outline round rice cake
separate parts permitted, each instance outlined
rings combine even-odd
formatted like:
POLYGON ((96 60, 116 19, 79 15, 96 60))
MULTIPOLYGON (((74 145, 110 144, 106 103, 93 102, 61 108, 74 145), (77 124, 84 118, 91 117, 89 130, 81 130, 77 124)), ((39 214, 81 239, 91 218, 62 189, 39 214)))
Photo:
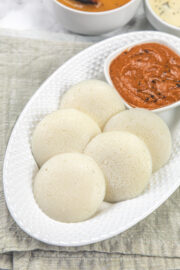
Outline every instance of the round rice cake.
POLYGON ((86 113, 96 121, 102 129, 105 124, 112 116, 125 109, 124 105, 120 96, 115 89, 103 81, 97 80, 85 80, 73 86, 64 94, 60 103, 60 108, 72 108, 77 109, 86 113))
POLYGON ((93 158, 97 163, 101 169, 104 174, 106 181, 106 193, 105 200, 109 202, 116 202, 124 200, 130 199, 137 196, 143 192, 149 181, 152 171, 152 163, 151 156, 147 147, 143 141, 136 136, 130 133, 126 132, 121 132, 116 131, 110 132, 103 133, 99 135, 92 139, 85 149, 85 153, 93 158))
POLYGON ((132 133, 138 136, 145 142, 148 147, 152 157, 153 168, 153 172, 154 172, 161 168, 167 162, 170 157, 172 145, 171 136, 169 129, 166 123, 158 116, 154 113, 148 110, 134 108, 136 109, 127 110, 112 117, 107 123, 103 131, 127 131, 132 133))
POLYGON ((77 153, 67 153, 55 156, 49 160, 41 167, 34 180, 34 195, 37 203, 43 212, 53 219, 62 222, 80 222, 90 218, 94 215, 100 206, 105 196, 105 180, 101 170, 93 159, 83 154, 77 153))
POLYGON ((32 141, 32 150, 34 157, 36 161, 40 166, 49 159, 53 156, 60 153, 73 152, 82 152, 89 141, 95 136, 101 132, 99 127, 96 122, 87 115, 77 110, 73 109, 69 109, 65 110, 59 110, 52 113, 46 116, 37 126, 33 134, 32 141))

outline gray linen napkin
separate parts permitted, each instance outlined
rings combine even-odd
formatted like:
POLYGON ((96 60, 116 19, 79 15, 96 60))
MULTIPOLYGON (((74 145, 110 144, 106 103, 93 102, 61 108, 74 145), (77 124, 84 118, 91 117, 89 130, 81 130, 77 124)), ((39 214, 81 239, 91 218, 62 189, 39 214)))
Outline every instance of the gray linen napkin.
POLYGON ((0 35, 0 143, 1 154, 0 159, 1 166, 0 191, 0 254, 0 268, 11 269, 13 264, 13 269, 31 269, 49 269, 53 270, 60 269, 96 269, 124 269, 167 269, 180 268, 180 190, 176 191, 173 196, 156 211, 147 218, 132 228, 118 236, 102 242, 82 247, 72 247, 68 248, 62 247, 49 246, 32 238, 22 231, 16 224, 11 217, 6 207, 2 187, 2 164, 6 146, 13 126, 23 107, 32 95, 46 78, 63 63, 73 55, 90 45, 89 43, 78 43, 38 40, 11 37, 0 35))

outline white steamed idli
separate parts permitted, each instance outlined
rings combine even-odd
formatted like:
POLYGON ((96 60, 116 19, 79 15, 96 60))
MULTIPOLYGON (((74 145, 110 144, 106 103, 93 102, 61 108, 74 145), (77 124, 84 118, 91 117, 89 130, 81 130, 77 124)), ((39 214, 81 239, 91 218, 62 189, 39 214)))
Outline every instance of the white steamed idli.
POLYGON ((34 195, 37 203, 44 213, 48 215, 51 218, 63 222, 79 222, 87 219, 94 215, 104 199, 105 191, 105 179, 100 169, 93 159, 83 154, 77 153, 68 153, 55 156, 46 162, 39 171, 34 180, 34 195))
POLYGON ((60 108, 73 108, 77 109, 86 113, 94 119, 98 124, 102 128, 105 124, 112 116, 121 111, 125 109, 125 108, 120 96, 115 89, 103 81, 97 80, 87 80, 79 83, 73 86, 64 94, 60 103, 60 108))
POLYGON ((100 129, 95 121, 85 114, 77 110, 71 109, 65 110, 59 110, 52 113, 46 116, 37 126, 33 134, 32 141, 32 151, 35 159, 40 166, 46 161, 53 156, 60 153, 69 152, 82 152, 89 141, 95 136, 100 133, 100 129))
POLYGON ((130 199, 137 196, 143 192, 149 181, 152 171, 152 163, 151 156, 147 147, 143 141, 136 136, 130 133, 126 132, 109 132, 103 133, 99 135, 92 139, 85 149, 85 153, 93 158, 97 163, 101 169, 105 177, 106 181, 106 193, 105 200, 109 202, 117 202, 123 200, 130 199))
POLYGON ((170 156, 171 152, 171 137, 169 129, 165 122, 158 116, 152 112, 148 110, 142 109, 130 109, 116 115, 109 120, 105 126, 104 131, 127 131, 133 133, 139 137, 145 142, 148 147, 152 157, 153 171, 154 172, 161 168, 168 160, 170 156))

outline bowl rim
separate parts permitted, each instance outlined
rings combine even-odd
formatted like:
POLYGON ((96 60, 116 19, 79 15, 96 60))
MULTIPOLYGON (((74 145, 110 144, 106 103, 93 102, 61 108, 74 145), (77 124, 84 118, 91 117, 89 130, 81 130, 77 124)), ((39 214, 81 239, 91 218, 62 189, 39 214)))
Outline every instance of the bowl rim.
POLYGON ((92 16, 92 15, 95 16, 110 14, 120 10, 122 10, 130 6, 135 2, 141 2, 141 0, 131 0, 125 4, 117 8, 105 11, 95 12, 82 11, 80 10, 69 7, 64 4, 63 4, 57 0, 50 0, 52 1, 56 4, 63 8, 67 10, 78 14, 82 14, 92 16))
POLYGON ((178 27, 174 25, 168 23, 162 19, 161 18, 161 17, 157 15, 155 11, 153 10, 149 2, 149 0, 144 0, 144 1, 147 6, 147 7, 152 15, 162 24, 167 27, 180 32, 180 27, 178 27))
MULTIPOLYGON (((117 91, 111 79, 109 69, 110 65, 114 59, 124 51, 126 50, 130 50, 134 46, 146 43, 158 43, 166 46, 180 56, 180 50, 176 48, 168 42, 168 41, 156 38, 151 38, 153 39, 148 38, 141 41, 139 41, 132 43, 127 46, 124 46, 123 48, 116 50, 109 55, 105 60, 104 65, 104 75, 107 82, 113 87, 114 87, 116 91, 117 91)), ((180 100, 177 101, 173 103, 156 109, 153 109, 150 111, 155 112, 162 112, 172 109, 170 108, 174 108, 180 105, 180 100)), ((134 107, 128 104, 124 98, 123 98, 119 92, 118 92, 125 106, 129 109, 136 108, 147 109, 149 108, 134 107)))

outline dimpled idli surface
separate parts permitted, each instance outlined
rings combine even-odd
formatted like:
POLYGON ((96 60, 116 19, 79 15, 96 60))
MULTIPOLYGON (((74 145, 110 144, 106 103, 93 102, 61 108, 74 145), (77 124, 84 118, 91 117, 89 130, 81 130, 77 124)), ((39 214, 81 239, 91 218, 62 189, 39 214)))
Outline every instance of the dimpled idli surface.
POLYGON ((103 131, 116 131, 114 130, 123 131, 127 131, 133 133, 139 137, 145 142, 148 147, 152 157, 153 169, 153 173, 159 169, 167 162, 170 157, 172 145, 171 139, 171 135, 168 127, 164 121, 158 116, 152 112, 148 110, 142 109, 130 109, 116 115, 109 120, 106 125, 103 131))
POLYGON ((143 141, 136 136, 130 133, 126 132, 115 132, 109 132, 103 133, 99 135, 92 139, 85 149, 85 153, 93 158, 97 163, 101 169, 105 177, 106 181, 106 193, 105 200, 109 202, 117 202, 123 200, 130 199, 142 193, 147 185, 149 181, 151 175, 152 169, 152 163, 151 156, 147 147, 143 141))
POLYGON ((49 160, 41 167, 34 180, 34 195, 37 203, 44 213, 53 219, 63 222, 79 222, 87 219, 96 213, 104 198, 105 192, 105 180, 102 172, 94 160, 86 155, 78 153, 67 153, 55 156, 49 160))
POLYGON ((115 89, 103 81, 97 80, 87 80, 79 83, 73 86, 64 94, 60 103, 60 108, 73 108, 77 109, 86 113, 94 119, 98 124, 102 128, 105 124, 112 116, 121 111, 125 109, 124 105, 119 94, 117 93, 115 89))
POLYGON ((40 166, 46 161, 53 156, 60 153, 71 152, 82 152, 89 141, 95 136, 100 133, 100 129, 96 122, 87 115, 77 110, 71 109, 65 110, 59 110, 52 113, 46 116, 37 126, 33 134, 32 141, 32 151, 35 159, 39 166, 40 166))

